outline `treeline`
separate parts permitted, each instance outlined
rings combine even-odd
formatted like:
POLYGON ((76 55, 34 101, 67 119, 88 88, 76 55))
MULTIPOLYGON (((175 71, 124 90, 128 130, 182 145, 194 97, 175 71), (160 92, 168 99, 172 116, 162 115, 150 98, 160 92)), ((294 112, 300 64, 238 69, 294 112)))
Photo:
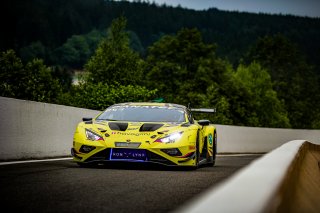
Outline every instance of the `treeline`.
POLYGON ((172 102, 186 105, 190 103, 192 107, 217 107, 217 114, 209 118, 215 123, 252 126, 293 128, 320 128, 320 111, 316 106, 320 105, 319 80, 313 69, 297 46, 283 35, 266 36, 259 39, 250 47, 236 66, 217 53, 218 46, 211 42, 206 42, 201 31, 195 28, 182 28, 173 34, 164 35, 149 46, 143 56, 132 49, 132 34, 126 30, 128 20, 123 16, 114 20, 90 57, 83 66, 85 73, 79 85, 71 85, 64 76, 64 68, 46 65, 42 59, 32 59, 24 63, 14 50, 8 50, 1 53, 0 58, 0 95, 5 96, 74 106, 101 110, 114 103, 129 101, 148 101, 158 98, 163 98, 167 102, 172 102))
POLYGON ((214 8, 202 11, 186 9, 180 7, 176 8, 165 5, 160 5, 137 0, 133 2, 104 0, 26 0, 5 0, 0 3, 0 11, 3 16, 0 21, 2 28, 0 36, 0 50, 14 49, 24 62, 36 56, 44 59, 46 64, 65 66, 73 68, 81 68, 91 55, 113 19, 123 15, 128 19, 128 30, 131 31, 132 47, 142 55, 146 53, 147 48, 162 36, 168 34, 174 34, 182 28, 197 28, 202 33, 204 41, 208 43, 214 43, 218 45, 217 52, 219 56, 228 60, 237 67, 239 60, 247 51, 249 46, 260 37, 281 34, 297 44, 299 49, 305 54, 307 62, 315 65, 318 74, 320 75, 320 19, 313 18, 289 16, 220 11, 214 8))
POLYGON ((166 101, 202 107, 217 107, 218 111, 217 115, 211 118, 215 123, 256 126, 304 128, 320 128, 320 111, 317 107, 320 103, 319 87, 320 69, 320 19, 303 17, 220 11, 214 8, 202 11, 178 8, 138 0, 133 2, 104 0, 26 0, 5 0, 0 3, 2 30, 0 34, 0 95, 10 97, 97 109, 103 109, 113 103, 127 101, 147 101, 161 96, 166 101), (73 70, 85 70, 80 85, 72 85, 73 70), (109 28, 114 18, 123 17, 112 23, 113 27, 109 28))

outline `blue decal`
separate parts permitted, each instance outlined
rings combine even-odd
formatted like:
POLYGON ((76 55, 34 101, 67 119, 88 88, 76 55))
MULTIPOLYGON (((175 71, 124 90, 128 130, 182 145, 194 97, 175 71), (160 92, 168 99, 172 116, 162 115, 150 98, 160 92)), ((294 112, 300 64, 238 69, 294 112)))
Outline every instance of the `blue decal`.
POLYGON ((147 159, 147 154, 145 150, 139 149, 128 149, 120 148, 122 149, 112 148, 110 154, 110 160, 131 160, 142 161, 146 161, 147 159))

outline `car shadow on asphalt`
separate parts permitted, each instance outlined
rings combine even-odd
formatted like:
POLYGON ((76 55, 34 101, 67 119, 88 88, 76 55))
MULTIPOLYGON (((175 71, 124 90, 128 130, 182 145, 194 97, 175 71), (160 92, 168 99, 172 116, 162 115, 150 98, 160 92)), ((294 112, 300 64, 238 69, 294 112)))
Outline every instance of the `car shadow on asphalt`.
MULTIPOLYGON (((82 166, 78 165, 75 163, 75 168, 86 169, 107 169, 128 170, 143 170, 162 171, 195 171, 196 169, 197 168, 183 166, 169 166, 158 164, 149 163, 131 162, 106 162, 104 163, 95 164, 81 165, 82 166)), ((200 169, 207 166, 202 165, 198 167, 199 170, 200 169)))

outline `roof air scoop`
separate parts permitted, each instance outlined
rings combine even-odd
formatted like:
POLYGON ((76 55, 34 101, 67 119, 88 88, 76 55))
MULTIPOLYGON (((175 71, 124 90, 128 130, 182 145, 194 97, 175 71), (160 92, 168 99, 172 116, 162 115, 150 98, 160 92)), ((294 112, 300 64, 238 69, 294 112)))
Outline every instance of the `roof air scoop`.
POLYGON ((140 128, 139 131, 155 131, 163 126, 163 124, 156 124, 147 123, 143 124, 140 128))
POLYGON ((108 124, 110 129, 113 130, 122 131, 126 131, 127 127, 128 127, 128 123, 121 123, 113 122, 109 122, 108 124))

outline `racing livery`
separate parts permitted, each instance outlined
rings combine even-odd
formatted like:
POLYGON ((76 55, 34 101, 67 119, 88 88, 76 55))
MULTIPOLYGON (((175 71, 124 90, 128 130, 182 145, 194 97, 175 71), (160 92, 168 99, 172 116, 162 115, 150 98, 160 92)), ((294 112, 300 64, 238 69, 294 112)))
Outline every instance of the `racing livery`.
POLYGON ((213 112, 216 110, 210 109, 190 109, 182 105, 167 103, 131 102, 129 103, 122 103, 113 105, 109 107, 94 118, 83 118, 83 121, 78 124, 75 130, 71 152, 73 156, 73 160, 82 166, 112 161, 155 163, 170 166, 185 166, 196 168, 200 165, 206 164, 214 167, 217 148, 217 132, 215 126, 208 120, 195 120, 191 112, 213 112))

